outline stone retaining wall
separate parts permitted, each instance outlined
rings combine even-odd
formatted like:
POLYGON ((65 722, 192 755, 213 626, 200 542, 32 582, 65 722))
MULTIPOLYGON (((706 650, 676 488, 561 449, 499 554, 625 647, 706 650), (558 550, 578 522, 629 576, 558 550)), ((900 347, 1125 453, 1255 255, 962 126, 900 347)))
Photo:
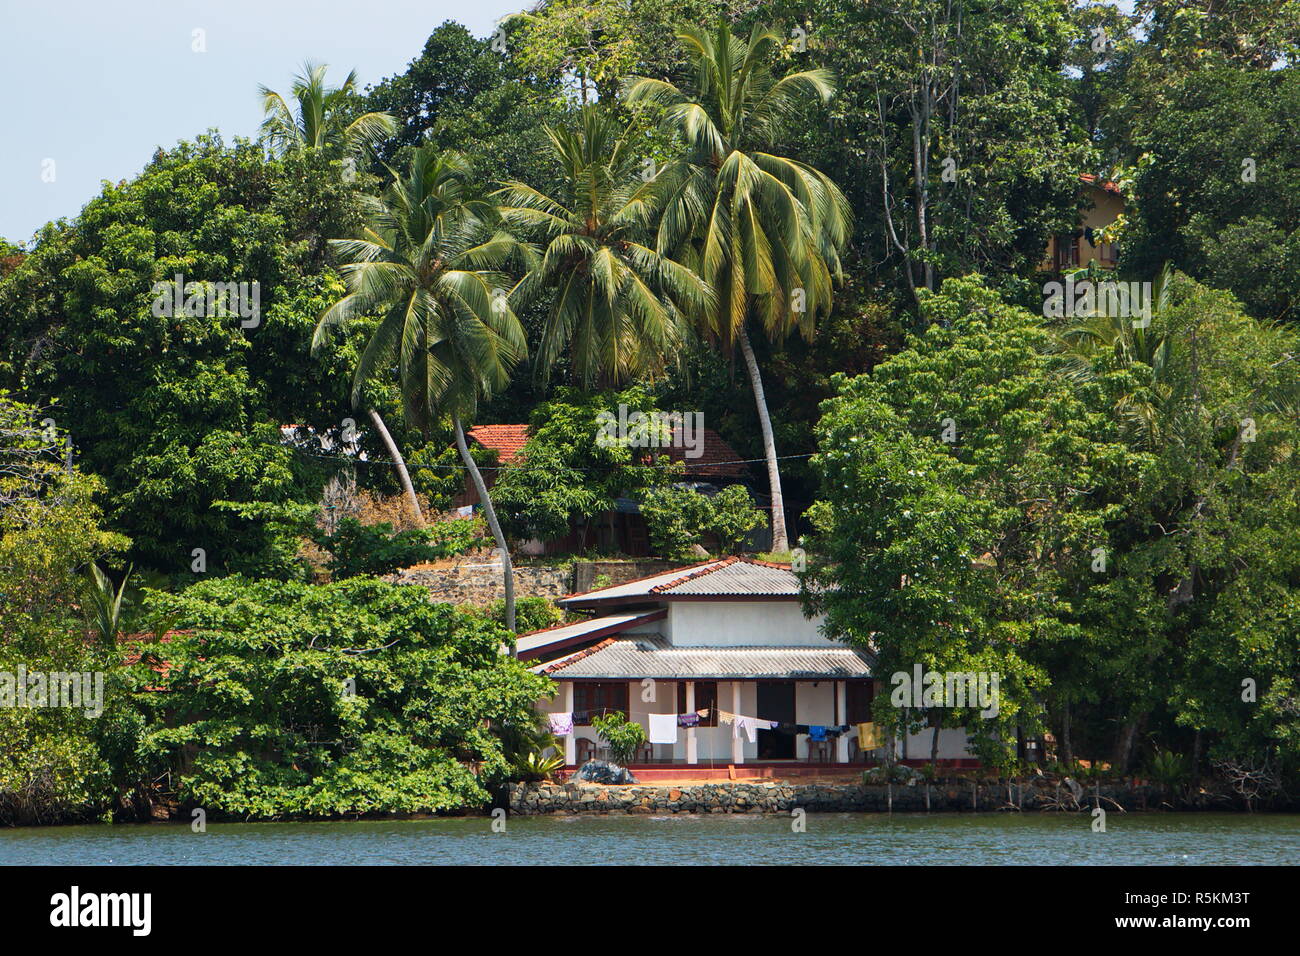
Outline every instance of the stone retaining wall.
POLYGON ((509 811, 519 815, 594 813, 660 814, 671 813, 786 813, 798 807, 810 812, 901 811, 1087 810, 1098 804, 1106 809, 1143 810, 1161 806, 1160 790, 1153 787, 1088 787, 1077 800, 1069 788, 1062 786, 955 781, 911 786, 776 782, 743 782, 616 786, 574 783, 550 783, 510 784, 506 793, 509 811))
MULTIPOLYGON (((603 586, 612 586, 666 571, 678 566, 671 562, 645 560, 609 561, 575 561, 571 564, 549 565, 517 565, 513 568, 516 597, 540 596, 555 599, 569 594, 593 589, 598 578, 603 586)), ((404 569, 384 578, 388 583, 425 586, 434 601, 486 605, 504 597, 501 565, 482 560, 442 569, 418 568, 404 569)))
POLYGON ((578 560, 573 563, 574 572, 573 591, 577 593, 595 589, 597 579, 601 580, 601 587, 618 585, 671 570, 682 566, 682 562, 673 562, 645 559, 636 560, 598 560, 590 561, 578 560))
MULTIPOLYGON (((403 569, 384 579, 391 583, 426 587, 433 601, 485 605, 504 597, 502 569, 499 564, 476 563, 441 569, 403 569)), ((515 597, 541 596, 554 599, 569 594, 572 572, 569 566, 518 566, 514 568, 515 597)))

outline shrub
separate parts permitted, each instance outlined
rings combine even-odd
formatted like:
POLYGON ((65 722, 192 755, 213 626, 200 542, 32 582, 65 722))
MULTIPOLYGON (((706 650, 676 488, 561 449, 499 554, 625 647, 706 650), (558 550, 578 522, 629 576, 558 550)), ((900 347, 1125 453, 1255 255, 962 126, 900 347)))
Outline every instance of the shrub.
POLYGON ((608 744, 614 762, 625 766, 631 762, 637 751, 645 742, 647 738, 646 730, 639 723, 628 720, 622 712, 614 711, 607 714, 592 717, 592 725, 598 733, 608 744))

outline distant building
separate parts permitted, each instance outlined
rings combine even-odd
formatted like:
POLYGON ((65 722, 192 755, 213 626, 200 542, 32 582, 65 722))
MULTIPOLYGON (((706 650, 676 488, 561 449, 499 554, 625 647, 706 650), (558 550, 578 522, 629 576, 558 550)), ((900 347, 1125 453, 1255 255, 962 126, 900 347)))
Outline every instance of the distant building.
POLYGON ((1040 271, 1059 273, 1085 267, 1095 261, 1099 267, 1111 269, 1117 267, 1119 251, 1117 244, 1101 242, 1101 231, 1116 221, 1125 209, 1124 200, 1118 185, 1090 174, 1082 174, 1079 178, 1090 204, 1082 213, 1080 224, 1073 232, 1049 238, 1045 260, 1040 267, 1040 271))

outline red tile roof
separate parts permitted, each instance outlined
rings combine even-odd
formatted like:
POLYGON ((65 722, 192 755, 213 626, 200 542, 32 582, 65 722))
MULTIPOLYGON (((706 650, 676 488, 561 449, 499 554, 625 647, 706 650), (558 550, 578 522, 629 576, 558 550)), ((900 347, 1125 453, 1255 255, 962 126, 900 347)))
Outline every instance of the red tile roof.
POLYGON ((529 426, 525 424, 477 425, 468 431, 468 436, 484 447, 497 452, 499 463, 503 465, 511 464, 519 454, 527 440, 529 426))
POLYGON ((1091 174, 1080 174, 1079 178, 1083 182, 1089 185, 1095 186, 1117 195, 1121 194, 1120 188, 1117 183, 1110 181, 1101 181, 1098 176, 1091 174))
MULTIPOLYGON (((747 465, 741 461, 741 456, 715 430, 704 428, 702 432, 702 446, 696 450, 700 452, 699 457, 687 458, 683 447, 672 446, 657 451, 673 461, 684 463, 687 476, 741 477, 747 473, 747 465)), ((497 452, 499 464, 508 465, 515 463, 527 440, 529 426, 525 424, 477 425, 466 433, 484 447, 497 452)))

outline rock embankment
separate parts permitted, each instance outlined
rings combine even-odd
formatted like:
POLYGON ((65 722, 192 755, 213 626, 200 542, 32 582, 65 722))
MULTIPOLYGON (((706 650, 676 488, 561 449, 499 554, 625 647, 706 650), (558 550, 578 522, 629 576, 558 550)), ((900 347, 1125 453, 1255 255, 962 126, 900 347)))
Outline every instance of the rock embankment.
POLYGON ((509 811, 520 815, 594 813, 666 814, 677 813, 786 813, 798 807, 810 812, 865 812, 1040 810, 1088 810, 1098 805, 1108 810, 1156 809, 1163 805, 1159 788, 1144 786, 1090 786, 1077 796, 1067 785, 960 781, 909 785, 772 782, 739 782, 611 786, 595 784, 550 782, 509 785, 507 793, 509 811))

